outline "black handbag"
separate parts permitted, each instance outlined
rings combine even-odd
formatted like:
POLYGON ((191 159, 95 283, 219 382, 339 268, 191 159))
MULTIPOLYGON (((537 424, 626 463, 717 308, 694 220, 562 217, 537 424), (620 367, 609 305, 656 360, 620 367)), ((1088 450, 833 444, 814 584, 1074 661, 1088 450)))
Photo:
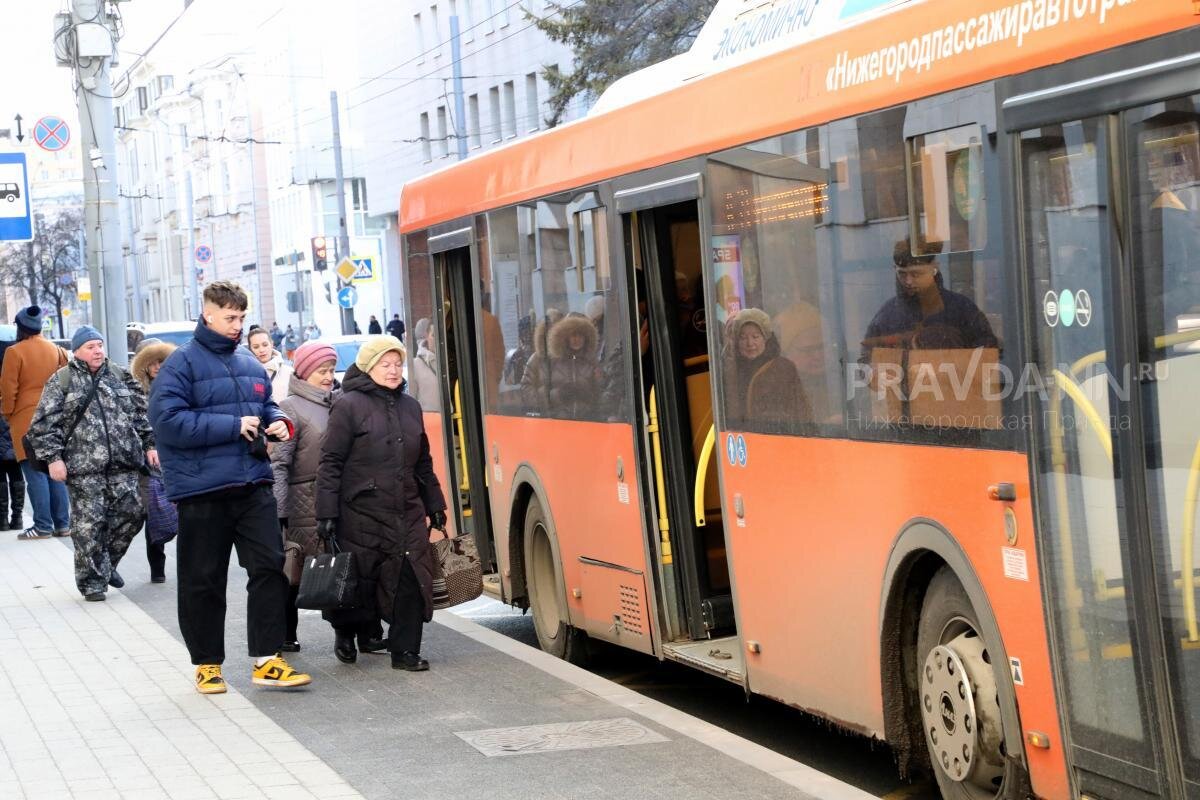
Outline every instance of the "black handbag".
POLYGON ((305 560, 301 576, 296 604, 296 608, 325 611, 354 609, 358 606, 358 571, 354 553, 341 550, 334 537, 329 540, 329 552, 312 556, 305 560))

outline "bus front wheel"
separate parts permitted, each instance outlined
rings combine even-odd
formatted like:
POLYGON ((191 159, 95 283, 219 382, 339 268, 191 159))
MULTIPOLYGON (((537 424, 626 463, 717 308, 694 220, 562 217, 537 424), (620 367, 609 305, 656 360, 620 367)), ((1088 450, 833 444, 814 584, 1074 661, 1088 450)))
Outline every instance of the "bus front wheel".
POLYGON ((998 686, 988 645, 981 634, 977 615, 961 583, 947 566, 935 573, 924 599, 918 628, 916 685, 923 735, 941 795, 948 800, 977 800, 1006 797, 1006 773, 1009 769, 999 695, 1002 688, 998 686))
POLYGON ((545 652, 573 663, 580 664, 586 660, 586 635, 569 624, 569 614, 565 604, 564 584, 554 545, 554 533, 539 502, 535 497, 530 503, 525 520, 523 540, 523 552, 529 605, 539 645, 545 652))

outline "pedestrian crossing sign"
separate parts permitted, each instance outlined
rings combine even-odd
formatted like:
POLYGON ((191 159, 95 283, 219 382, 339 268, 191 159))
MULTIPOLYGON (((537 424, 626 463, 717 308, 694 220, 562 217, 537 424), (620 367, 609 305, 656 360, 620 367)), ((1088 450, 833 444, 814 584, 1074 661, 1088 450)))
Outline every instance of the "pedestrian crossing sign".
POLYGON ((374 266, 374 257, 353 257, 351 260, 355 266, 355 271, 352 279, 354 283, 371 282, 376 280, 377 275, 374 266))

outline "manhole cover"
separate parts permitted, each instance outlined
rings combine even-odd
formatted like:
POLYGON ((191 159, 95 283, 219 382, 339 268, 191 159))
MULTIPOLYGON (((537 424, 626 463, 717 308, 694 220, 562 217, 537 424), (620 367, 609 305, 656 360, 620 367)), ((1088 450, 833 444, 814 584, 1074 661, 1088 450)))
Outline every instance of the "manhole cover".
POLYGON ((628 718, 610 719, 457 732, 458 736, 487 757, 505 756, 544 752, 666 742, 666 738, 628 718))

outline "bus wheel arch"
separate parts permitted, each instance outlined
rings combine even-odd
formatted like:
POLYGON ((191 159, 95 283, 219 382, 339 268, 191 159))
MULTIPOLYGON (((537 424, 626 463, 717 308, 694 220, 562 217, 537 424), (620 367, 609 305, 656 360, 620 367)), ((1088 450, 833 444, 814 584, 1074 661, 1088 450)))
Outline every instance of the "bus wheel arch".
POLYGON ((509 549, 511 578, 513 595, 532 615, 539 644, 544 651, 573 663, 582 664, 587 658, 587 636, 571 625, 560 549, 552 514, 540 482, 531 468, 523 464, 514 477, 514 499, 511 512, 509 549))
MULTIPOLYGON (((922 712, 922 692, 918 676, 925 674, 926 661, 933 665, 929 629, 935 624, 930 617, 957 607, 958 632, 965 627, 975 627, 987 653, 992 672, 980 682, 994 687, 999 720, 1007 746, 1003 782, 993 797, 1024 797, 1029 784, 1015 694, 1004 645, 992 608, 968 558, 946 529, 930 519, 915 519, 906 524, 892 545, 884 577, 880 611, 881 679, 886 738, 895 750, 902 775, 925 768, 945 783, 947 768, 932 765, 922 712), (919 651, 922 645, 931 652, 919 651)), ((951 792, 950 797, 985 796, 965 790, 951 792)), ((962 788, 956 782, 950 790, 962 788)))

